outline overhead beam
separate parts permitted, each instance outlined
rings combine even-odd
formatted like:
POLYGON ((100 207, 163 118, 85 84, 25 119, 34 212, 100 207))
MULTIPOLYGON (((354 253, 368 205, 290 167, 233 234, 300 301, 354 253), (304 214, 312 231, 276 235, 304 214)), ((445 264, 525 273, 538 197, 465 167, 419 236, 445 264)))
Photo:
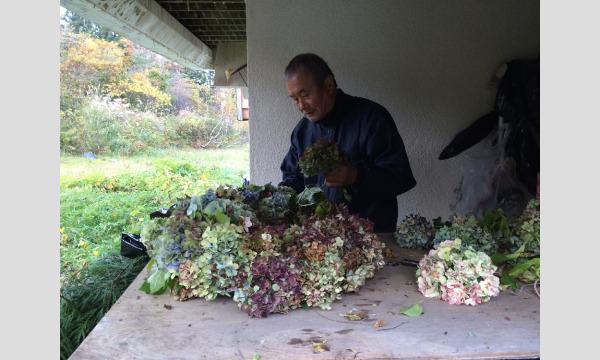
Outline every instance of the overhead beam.
POLYGON ((241 41, 235 42, 218 43, 215 53, 215 72, 214 85, 221 87, 248 87, 248 82, 247 67, 243 66, 247 64, 247 46, 246 41, 241 41))
POLYGON ((213 57, 212 50, 194 35, 157 3, 153 0, 59 0, 62 6, 78 14, 131 40, 184 66, 197 70, 213 68, 213 57))

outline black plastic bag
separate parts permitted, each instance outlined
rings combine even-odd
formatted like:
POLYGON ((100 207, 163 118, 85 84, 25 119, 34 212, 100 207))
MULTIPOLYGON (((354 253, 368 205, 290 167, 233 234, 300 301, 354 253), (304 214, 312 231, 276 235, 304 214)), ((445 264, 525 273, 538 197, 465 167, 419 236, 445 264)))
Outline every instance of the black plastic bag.
POLYGON ((472 124, 458 133, 439 155, 440 160, 449 159, 469 149, 484 140, 495 130, 500 131, 497 125, 500 119, 507 125, 510 131, 504 146, 506 158, 511 158, 515 161, 514 172, 517 180, 525 186, 530 195, 536 195, 537 177, 540 170, 540 112, 539 108, 540 100, 540 91, 539 58, 532 60, 513 60, 503 65, 498 71, 496 75, 499 80, 499 85, 493 110, 478 119, 472 124))
POLYGON ((147 254, 145 245, 140 241, 140 236, 136 234, 122 233, 121 238, 121 246, 120 255, 130 258, 134 258, 143 255, 147 254))
MULTIPOLYGON (((121 238, 121 255, 130 258, 134 258, 143 255, 147 255, 147 250, 144 244, 140 240, 140 235, 127 233, 122 233, 121 238)), ((167 209, 163 208, 150 214, 150 219, 159 218, 165 218, 171 216, 172 212, 177 206, 176 203, 167 209)))

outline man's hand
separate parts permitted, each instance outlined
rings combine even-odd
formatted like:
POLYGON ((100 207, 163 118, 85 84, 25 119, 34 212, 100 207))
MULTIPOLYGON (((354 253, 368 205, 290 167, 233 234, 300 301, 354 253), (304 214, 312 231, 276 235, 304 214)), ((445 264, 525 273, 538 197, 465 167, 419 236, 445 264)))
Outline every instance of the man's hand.
POLYGON ((357 180, 358 176, 358 170, 353 166, 349 164, 339 166, 337 169, 336 169, 325 175, 325 185, 329 187, 343 187, 354 184, 357 180))

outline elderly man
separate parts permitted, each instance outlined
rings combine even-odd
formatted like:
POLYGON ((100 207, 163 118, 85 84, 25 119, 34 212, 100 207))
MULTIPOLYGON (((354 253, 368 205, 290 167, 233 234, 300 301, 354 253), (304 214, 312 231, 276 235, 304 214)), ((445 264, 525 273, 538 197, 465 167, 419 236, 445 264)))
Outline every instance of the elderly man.
POLYGON ((322 188, 329 200, 335 203, 345 201, 341 189, 346 187, 351 198, 348 206, 350 211, 374 222, 376 232, 395 232, 398 215, 397 196, 413 188, 416 184, 401 137, 391 116, 385 108, 375 102, 362 98, 349 95, 338 88, 334 75, 325 61, 315 54, 300 54, 293 58, 285 69, 285 82, 289 96, 304 116, 295 127, 291 136, 291 146, 281 165, 283 179, 280 184, 292 187, 297 191, 302 191, 306 185, 316 184, 322 188), (346 164, 327 174, 321 174, 312 178, 304 178, 298 165, 299 159, 307 148, 319 139, 325 139, 336 143, 347 160, 346 164))

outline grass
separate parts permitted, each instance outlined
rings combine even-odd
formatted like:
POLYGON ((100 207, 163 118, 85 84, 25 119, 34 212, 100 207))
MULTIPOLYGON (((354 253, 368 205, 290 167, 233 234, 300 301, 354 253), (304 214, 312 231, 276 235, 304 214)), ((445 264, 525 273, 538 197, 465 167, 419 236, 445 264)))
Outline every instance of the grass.
POLYGON ((178 198, 198 194, 222 184, 241 185, 243 177, 248 177, 249 165, 248 145, 229 149, 193 150, 163 150, 130 157, 102 156, 94 159, 72 156, 61 156, 60 195, 60 231, 61 235, 60 252, 61 290, 61 359, 67 359, 127 287, 143 267, 148 258, 128 259, 120 256, 120 236, 122 232, 138 233, 151 212, 172 205, 178 198))
POLYGON ((120 234, 124 232, 139 233, 141 227, 151 212, 170 205, 178 198, 203 192, 210 187, 215 187, 222 184, 240 185, 243 178, 248 176, 248 148, 247 146, 228 149, 210 150, 185 150, 157 151, 151 154, 128 157, 100 157, 94 160, 81 157, 65 156, 61 157, 60 193, 61 275, 68 276, 75 273, 91 260, 103 254, 118 251, 120 244, 120 234))

